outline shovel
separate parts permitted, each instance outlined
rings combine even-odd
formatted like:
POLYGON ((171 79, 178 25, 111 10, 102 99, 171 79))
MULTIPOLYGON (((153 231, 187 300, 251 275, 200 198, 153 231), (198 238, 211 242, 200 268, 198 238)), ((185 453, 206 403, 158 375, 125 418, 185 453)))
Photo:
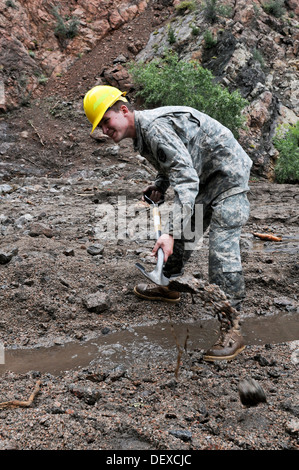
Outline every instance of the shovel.
MULTIPOLYGON (((137 263, 135 265, 142 273, 146 278, 150 280, 154 283, 160 286, 166 286, 169 284, 169 280, 163 273, 164 257, 164 253, 162 249, 163 248, 159 248, 157 252, 157 263, 155 269, 151 272, 147 272, 141 264, 137 263)), ((144 197, 149 203, 153 205, 153 214, 155 234, 156 240, 161 236, 161 217, 160 212, 158 207, 158 203, 153 202, 149 197, 145 195, 144 197)))

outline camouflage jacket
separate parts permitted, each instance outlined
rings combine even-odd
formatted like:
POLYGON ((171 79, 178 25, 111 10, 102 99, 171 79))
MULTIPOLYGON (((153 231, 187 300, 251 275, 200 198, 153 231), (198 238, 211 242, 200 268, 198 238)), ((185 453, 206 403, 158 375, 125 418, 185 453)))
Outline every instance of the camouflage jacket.
POLYGON ((170 184, 175 193, 175 203, 181 206, 188 206, 192 212, 196 200, 204 204, 209 204, 217 198, 218 199, 249 190, 248 183, 252 161, 234 137, 231 131, 207 115, 189 107, 162 107, 151 110, 135 111, 136 138, 134 142, 134 148, 151 163, 157 171, 155 185, 165 193, 170 184))

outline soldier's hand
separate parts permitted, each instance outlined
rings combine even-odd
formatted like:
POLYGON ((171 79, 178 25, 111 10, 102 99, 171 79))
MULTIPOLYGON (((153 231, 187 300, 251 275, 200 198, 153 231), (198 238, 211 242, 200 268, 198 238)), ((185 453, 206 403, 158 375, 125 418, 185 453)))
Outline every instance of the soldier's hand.
POLYGON ((159 248, 163 248, 162 249, 164 253, 164 260, 165 264, 168 258, 173 252, 174 240, 172 236, 168 234, 164 234, 159 237, 152 251, 152 256, 157 256, 157 252, 159 248))
POLYGON ((154 185, 149 185, 143 192, 142 200, 145 201, 146 201, 145 195, 146 196, 152 201, 156 203, 161 202, 164 200, 164 196, 162 192, 154 185))

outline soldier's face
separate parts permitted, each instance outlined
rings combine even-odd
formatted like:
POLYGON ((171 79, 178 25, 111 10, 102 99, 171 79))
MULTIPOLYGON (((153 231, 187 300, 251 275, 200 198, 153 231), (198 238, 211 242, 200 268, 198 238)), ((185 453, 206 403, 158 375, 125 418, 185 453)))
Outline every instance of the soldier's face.
POLYGON ((130 126, 129 114, 126 106, 122 106, 119 111, 114 111, 113 109, 109 109, 104 115, 100 123, 100 127, 102 128, 103 133, 109 136, 115 143, 119 142, 123 139, 128 137, 132 137, 131 133, 130 126))

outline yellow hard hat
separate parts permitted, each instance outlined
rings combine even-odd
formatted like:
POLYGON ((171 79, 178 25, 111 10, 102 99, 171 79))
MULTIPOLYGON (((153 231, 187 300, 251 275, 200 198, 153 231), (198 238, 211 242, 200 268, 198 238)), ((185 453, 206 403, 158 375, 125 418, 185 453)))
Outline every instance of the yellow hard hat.
POLYGON ((115 87, 107 86, 96 86, 89 90, 86 94, 83 101, 84 109, 86 115, 88 119, 91 123, 93 127, 91 133, 92 133, 100 122, 102 118, 105 113, 116 101, 121 100, 127 102, 127 100, 125 97, 126 92, 122 92, 115 87))

